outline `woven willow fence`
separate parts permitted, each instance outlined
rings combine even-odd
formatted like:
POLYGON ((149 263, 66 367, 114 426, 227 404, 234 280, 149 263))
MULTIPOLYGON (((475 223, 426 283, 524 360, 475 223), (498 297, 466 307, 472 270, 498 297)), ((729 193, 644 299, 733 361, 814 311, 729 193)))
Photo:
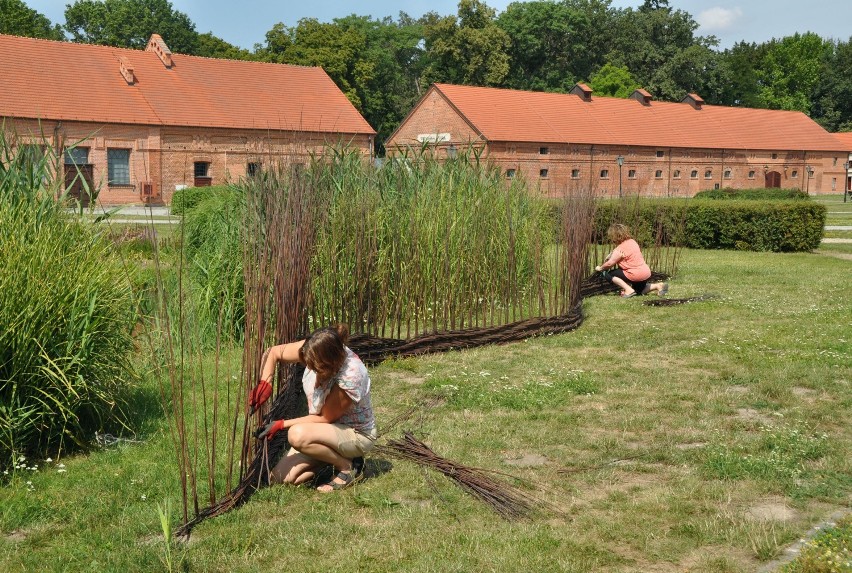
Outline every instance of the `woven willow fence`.
MULTIPOLYGON (((318 327, 336 323, 348 324, 353 334, 349 346, 369 365, 387 359, 511 342, 576 329, 582 324, 582 297, 610 291, 612 286, 589 273, 612 246, 601 243, 595 232, 595 202, 590 192, 568 192, 558 201, 545 201, 528 192, 518 180, 510 184, 494 170, 463 157, 444 165, 434 161, 378 169, 365 165, 358 155, 340 153, 307 169, 295 164, 244 181, 243 270, 245 319, 241 374, 230 400, 235 403, 230 437, 239 447, 227 447, 239 469, 236 483, 226 479, 223 493, 200 474, 216 472, 212 465, 186 464, 180 468, 191 484, 184 488, 184 525, 175 533, 186 536, 202 519, 221 514, 247 501, 254 491, 269 484, 269 470, 287 449, 286 432, 279 432, 271 442, 254 440, 253 430, 270 420, 296 417, 304 412, 300 367, 279 367, 272 401, 251 417, 245 399, 259 377, 265 349, 272 344, 297 340, 318 327), (201 509, 197 483, 208 482, 207 507, 201 509)), ((218 447, 206 433, 200 440, 189 436, 176 441, 180 460, 197 459, 218 447)), ((669 246, 645 245, 645 256, 659 273, 671 273, 676 259, 669 246)), ((629 223, 628 208, 617 215, 629 223)), ((178 376, 192 385, 192 376, 178 376)))

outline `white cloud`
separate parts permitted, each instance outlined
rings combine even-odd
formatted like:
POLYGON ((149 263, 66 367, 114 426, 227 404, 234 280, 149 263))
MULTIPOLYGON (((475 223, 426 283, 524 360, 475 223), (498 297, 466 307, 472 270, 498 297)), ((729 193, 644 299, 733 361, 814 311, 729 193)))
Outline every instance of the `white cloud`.
POLYGON ((743 15, 742 11, 738 6, 730 9, 719 7, 715 7, 700 12, 696 18, 696 20, 703 29, 710 30, 725 30, 733 26, 743 15))

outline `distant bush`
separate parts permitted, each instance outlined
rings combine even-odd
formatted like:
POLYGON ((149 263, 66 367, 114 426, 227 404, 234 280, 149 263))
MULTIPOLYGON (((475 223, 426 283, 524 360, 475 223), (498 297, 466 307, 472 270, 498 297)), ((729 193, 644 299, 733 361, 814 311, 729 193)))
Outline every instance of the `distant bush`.
POLYGON ((96 431, 116 431, 126 418, 122 409, 124 391, 134 378, 129 359, 133 349, 132 331, 137 318, 129 278, 110 241, 89 223, 83 223, 65 212, 62 204, 56 201, 57 179, 49 159, 23 160, 0 132, 0 326, 0 466, 5 466, 17 455, 35 455, 83 447, 92 440, 96 431))
POLYGON ((699 192, 693 197, 697 199, 726 199, 749 200, 809 200, 808 194, 798 189, 762 188, 748 189, 744 189, 722 188, 724 189, 705 190, 699 192))
POLYGON ((204 200, 214 196, 229 192, 230 188, 228 185, 216 185, 218 186, 196 187, 189 187, 175 191, 172 197, 171 210, 171 215, 183 215, 204 200))
POLYGON ((597 236, 605 236, 605 230, 612 221, 619 221, 629 225, 640 244, 653 244, 657 239, 662 244, 674 244, 691 248, 786 252, 804 252, 818 248, 822 238, 826 215, 826 207, 809 201, 793 200, 759 201, 753 200, 730 201, 696 200, 676 201, 661 199, 639 200, 626 208, 617 201, 604 201, 599 204, 596 216, 597 236))

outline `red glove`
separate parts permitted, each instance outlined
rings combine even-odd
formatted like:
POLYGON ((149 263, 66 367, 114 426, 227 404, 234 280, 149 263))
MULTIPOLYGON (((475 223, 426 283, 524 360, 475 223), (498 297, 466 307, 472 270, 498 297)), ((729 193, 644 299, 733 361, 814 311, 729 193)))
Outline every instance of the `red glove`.
POLYGON ((269 440, 271 440, 277 432, 284 429, 284 420, 277 420, 268 424, 257 436, 258 439, 262 439, 265 437, 269 440))
POLYGON ((249 396, 249 404, 251 407, 251 415, 263 404, 268 400, 272 393, 272 386, 267 380, 260 380, 253 390, 251 392, 249 396))

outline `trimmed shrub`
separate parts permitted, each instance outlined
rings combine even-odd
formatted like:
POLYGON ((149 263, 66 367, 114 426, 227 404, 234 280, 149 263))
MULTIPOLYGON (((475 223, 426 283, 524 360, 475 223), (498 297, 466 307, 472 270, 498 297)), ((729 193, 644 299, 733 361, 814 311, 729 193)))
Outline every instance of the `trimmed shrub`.
POLYGON ((747 200, 737 201, 698 200, 676 201, 661 199, 649 199, 623 204, 617 201, 604 201, 599 204, 595 222, 598 236, 605 236, 607 225, 616 220, 629 225, 640 244, 653 243, 652 237, 658 237, 662 244, 674 244, 691 248, 787 252, 812 251, 820 246, 826 217, 826 208, 822 205, 800 200, 766 201, 747 200))
POLYGON ((809 195, 803 191, 795 188, 790 189, 770 188, 742 189, 724 188, 723 189, 705 190, 699 192, 693 197, 697 199, 726 199, 749 200, 809 200, 809 195))
POLYGON ((686 246, 693 248, 785 252, 795 252, 810 251, 818 248, 822 239, 826 216, 826 206, 805 201, 725 201, 694 201, 688 206, 686 220, 686 246))
POLYGON ((196 187, 190 187, 175 191, 172 197, 171 210, 171 215, 184 215, 206 199, 223 194, 228 194, 230 190, 230 186, 226 185, 216 185, 218 186, 196 187))
POLYGON ((0 323, 0 466, 5 466, 17 455, 35 456, 86 446, 96 431, 115 431, 124 423, 123 396, 128 384, 135 380, 129 358, 133 348, 132 330, 136 322, 134 298, 126 270, 114 254, 111 242, 93 226, 65 213, 61 202, 56 202, 57 179, 49 161, 23 161, 3 134, 0 143, 0 323))

